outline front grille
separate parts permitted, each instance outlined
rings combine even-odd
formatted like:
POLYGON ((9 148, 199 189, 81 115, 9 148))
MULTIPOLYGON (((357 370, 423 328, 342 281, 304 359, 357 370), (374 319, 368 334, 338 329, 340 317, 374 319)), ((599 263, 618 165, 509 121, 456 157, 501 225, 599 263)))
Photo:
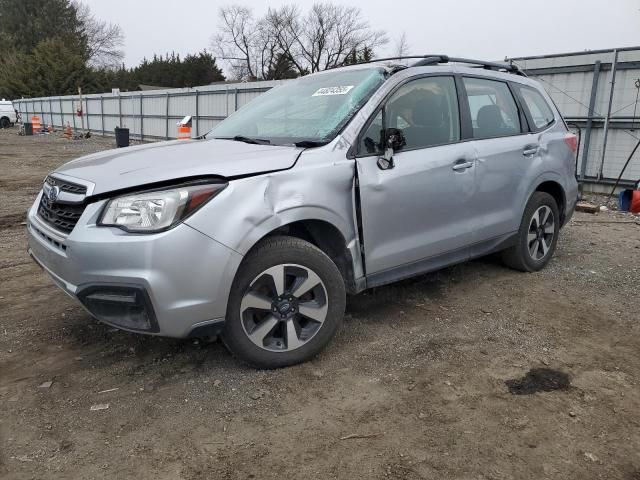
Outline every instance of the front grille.
POLYGON ((49 176, 44 181, 51 186, 58 186, 61 191, 76 194, 86 194, 87 190, 86 186, 79 185, 68 182, 49 176))
POLYGON ((41 199, 38 211, 39 217, 50 225, 65 233, 70 233, 73 229, 78 221, 84 210, 85 204, 64 204, 51 202, 43 195, 41 199))
MULTIPOLYGON (((43 192, 38 209, 38 216, 46 223, 60 231, 66 233, 70 233, 77 223, 85 208, 84 202, 80 203, 73 203, 61 202, 57 199, 53 201, 43 192)), ((50 187, 57 186, 60 191, 76 194, 86 194, 87 188, 83 186, 64 181, 51 177, 47 177, 46 182, 50 187)))

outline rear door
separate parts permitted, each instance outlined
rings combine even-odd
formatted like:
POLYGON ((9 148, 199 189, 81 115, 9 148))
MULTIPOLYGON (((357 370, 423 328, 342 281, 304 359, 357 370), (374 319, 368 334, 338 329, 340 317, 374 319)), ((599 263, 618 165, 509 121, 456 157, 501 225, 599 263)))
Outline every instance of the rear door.
POLYGON ((526 133, 528 128, 524 114, 507 82, 482 77, 464 76, 463 82, 467 97, 468 112, 472 122, 473 142, 477 154, 476 167, 476 191, 471 205, 476 216, 475 223, 474 241, 481 250, 483 243, 516 231, 519 226, 522 209, 520 193, 529 179, 526 174, 538 148, 534 138, 526 133))
POLYGON ((470 205, 474 192, 475 157, 472 142, 460 142, 461 134, 458 95, 454 76, 425 76, 411 80, 399 87, 383 104, 361 136, 357 161, 363 235, 368 285, 381 283, 468 258, 468 247, 472 239, 473 221, 470 205), (376 163, 383 150, 385 128, 401 129, 407 144, 393 154, 394 168, 382 170, 376 163))

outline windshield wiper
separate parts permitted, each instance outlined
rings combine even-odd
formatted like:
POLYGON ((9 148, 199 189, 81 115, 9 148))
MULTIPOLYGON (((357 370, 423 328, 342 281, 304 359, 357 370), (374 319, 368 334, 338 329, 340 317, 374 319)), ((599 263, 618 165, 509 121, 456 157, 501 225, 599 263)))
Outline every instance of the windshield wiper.
POLYGON ((323 146, 329 143, 329 142, 324 141, 304 140, 302 141, 296 142, 293 144, 297 147, 308 148, 315 148, 323 146))
POLYGON ((262 139, 257 139, 240 135, 237 135, 233 137, 232 136, 231 140, 238 141, 250 144, 255 144, 266 145, 271 143, 270 140, 262 139))
POLYGON ((240 135, 237 135, 233 137, 214 137, 215 139, 230 140, 242 142, 250 144, 268 145, 271 144, 271 141, 266 139, 258 139, 240 135))

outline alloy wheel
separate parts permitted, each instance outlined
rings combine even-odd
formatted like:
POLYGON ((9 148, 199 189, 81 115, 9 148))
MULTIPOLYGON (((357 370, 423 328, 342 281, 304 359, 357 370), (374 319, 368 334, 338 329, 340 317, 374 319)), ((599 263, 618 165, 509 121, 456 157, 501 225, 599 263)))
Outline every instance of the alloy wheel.
POLYGON ((528 231, 527 240, 527 249, 531 258, 536 261, 539 261, 546 257, 552 245, 555 233, 555 220, 553 212, 549 206, 543 205, 535 211, 531 219, 528 231))
POLYGON ((327 289, 318 275, 309 268, 295 264, 281 264, 269 268, 254 278, 242 299, 240 307, 240 315, 243 329, 248 338, 257 346, 269 351, 282 352, 294 350, 303 346, 315 336, 322 326, 327 316, 328 304, 327 289))

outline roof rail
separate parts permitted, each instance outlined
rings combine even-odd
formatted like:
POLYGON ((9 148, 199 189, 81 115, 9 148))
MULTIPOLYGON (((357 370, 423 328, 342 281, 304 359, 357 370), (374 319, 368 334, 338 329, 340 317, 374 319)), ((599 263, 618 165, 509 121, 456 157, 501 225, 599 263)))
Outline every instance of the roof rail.
POLYGON ((465 58, 451 57, 440 54, 428 54, 424 55, 400 56, 374 59, 367 61, 360 62, 353 64, 356 65, 397 60, 417 59, 418 61, 408 66, 413 67, 433 65, 448 63, 452 62, 457 63, 463 63, 490 70, 501 71, 517 74, 522 76, 526 76, 516 65, 509 63, 490 62, 465 58))
MULTIPOLYGON (((439 54, 424 54, 426 55, 403 56, 391 57, 379 59, 373 59, 368 62, 361 62, 364 63, 377 62, 393 60, 414 59, 420 59, 421 62, 428 62, 428 64, 439 63, 446 63, 449 61, 449 57, 447 55, 439 54)), ((419 61, 415 63, 420 63, 419 61)))
POLYGON ((518 66, 511 63, 506 63, 490 62, 478 60, 464 58, 450 57, 449 60, 451 62, 460 63, 464 63, 490 70, 505 71, 511 73, 517 74, 522 76, 526 76, 519 68, 518 66))
POLYGON ((444 55, 429 54, 431 55, 423 55, 401 56, 388 57, 384 58, 377 58, 369 60, 357 62, 352 64, 344 65, 337 65, 328 69, 339 68, 346 66, 359 65, 389 61, 396 60, 414 59, 429 60, 429 64, 442 63, 447 63, 449 56, 444 55))

